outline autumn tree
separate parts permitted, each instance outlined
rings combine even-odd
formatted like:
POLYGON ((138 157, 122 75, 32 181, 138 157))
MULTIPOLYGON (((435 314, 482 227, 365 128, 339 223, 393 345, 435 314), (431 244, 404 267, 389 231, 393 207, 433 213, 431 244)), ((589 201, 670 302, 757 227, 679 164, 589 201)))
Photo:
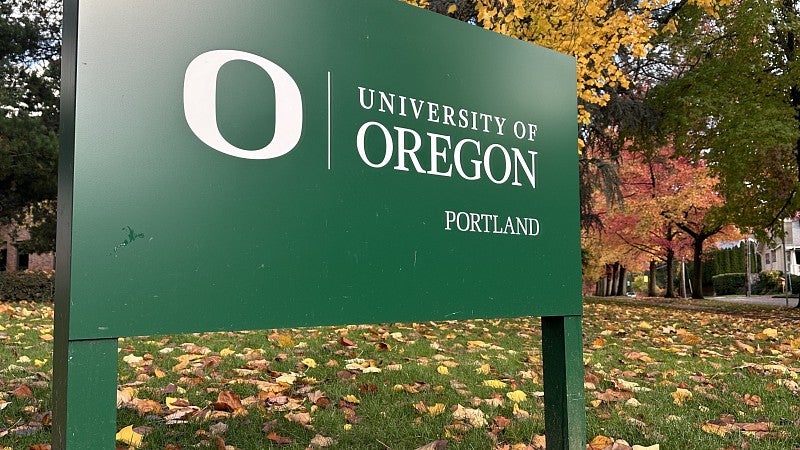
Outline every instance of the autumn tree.
MULTIPOLYGON (((606 206, 601 233, 609 237, 604 238, 612 254, 622 254, 618 247, 627 248, 650 260, 650 274, 654 273, 655 261, 660 260, 665 263, 668 275, 665 297, 675 297, 673 278, 675 261, 688 255, 692 258, 694 271, 692 281, 694 286, 693 297, 702 298, 702 271, 703 257, 710 246, 721 240, 738 238, 736 231, 724 222, 719 210, 724 204, 724 200, 715 190, 716 181, 702 162, 694 163, 688 158, 674 155, 671 146, 661 147, 651 152, 631 147, 620 154, 623 160, 619 174, 624 201, 606 206)), ((652 286, 649 293, 654 294, 652 286)), ((598 204, 604 204, 601 198, 598 204)))
POLYGON ((47 0, 28 0, 20 2, 0 2, 0 224, 27 222, 34 233, 27 251, 41 251, 53 249, 55 241, 55 209, 58 143, 57 134, 59 118, 58 106, 61 10, 60 3, 47 0))

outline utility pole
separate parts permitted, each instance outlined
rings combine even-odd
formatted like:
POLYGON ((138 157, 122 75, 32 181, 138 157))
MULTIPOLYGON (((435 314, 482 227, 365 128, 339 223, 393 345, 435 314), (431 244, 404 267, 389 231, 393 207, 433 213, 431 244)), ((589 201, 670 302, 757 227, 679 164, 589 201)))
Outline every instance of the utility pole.
POLYGON ((749 297, 752 295, 751 282, 751 259, 750 236, 749 231, 746 236, 745 242, 746 248, 746 296, 749 297))
POLYGON ((787 308, 788 306, 789 290, 786 289, 789 285, 789 280, 790 278, 788 272, 787 264, 788 260, 787 256, 785 238, 785 231, 781 238, 782 246, 783 265, 784 267, 784 284, 783 282, 785 293, 785 301, 787 308))

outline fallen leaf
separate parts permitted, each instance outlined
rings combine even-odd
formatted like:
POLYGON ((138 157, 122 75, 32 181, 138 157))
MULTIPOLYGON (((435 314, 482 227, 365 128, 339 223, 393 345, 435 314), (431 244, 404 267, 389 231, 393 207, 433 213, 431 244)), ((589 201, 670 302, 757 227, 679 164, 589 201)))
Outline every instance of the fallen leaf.
POLYGON ((593 438, 587 445, 587 450, 603 450, 607 447, 612 445, 614 441, 612 438, 602 435, 598 435, 593 438))
POLYGON ((219 423, 212 424, 209 428, 209 432, 210 432, 212 436, 225 434, 224 433, 228 431, 228 426, 226 423, 222 422, 217 422, 219 423))
POLYGON ((518 390, 517 390, 506 393, 506 397, 510 399, 512 401, 517 403, 521 403, 527 400, 527 396, 524 391, 518 390))
POLYGON ((488 375, 490 372, 491 368, 489 364, 484 364, 475 369, 476 373, 483 375, 488 375))
POLYGON ((417 448, 416 450, 443 450, 447 449, 448 444, 448 440, 436 440, 425 445, 417 448))
POLYGON ((122 442, 131 446, 137 448, 141 445, 143 436, 140 434, 135 432, 132 425, 129 425, 118 432, 115 437, 116 441, 122 442))
POLYGON ((301 361, 301 363, 302 363, 308 367, 311 368, 316 368, 317 366, 317 364, 315 360, 311 358, 306 358, 301 361))
POLYGON ((22 384, 9 393, 13 396, 19 398, 34 398, 31 388, 24 384, 22 384))
POLYGON ((335 442, 333 438, 324 436, 320 434, 317 434, 311 439, 310 444, 313 448, 324 448, 332 446, 335 442))
POLYGON ((287 445, 293 443, 293 440, 289 437, 281 436, 277 434, 274 432, 270 432, 267 434, 267 438, 275 443, 279 445, 287 445))
POLYGON ((507 387, 507 384, 499 380, 484 380, 482 384, 486 386, 490 387, 494 389, 501 389, 507 387))
POLYGON ((360 402, 360 400, 358 398, 351 394, 351 395, 344 396, 342 399, 350 403, 357 404, 361 403, 360 402))
POLYGON ((459 404, 453 413, 453 417, 457 420, 463 420, 469 423, 473 428, 480 428, 488 425, 485 415, 481 410, 477 409, 465 408, 459 404))
POLYGON ((676 391, 671 394, 674 400, 674 404, 680 406, 684 404, 684 402, 692 398, 692 394, 689 390, 682 388, 677 388, 676 391))
POLYGON ((233 413, 235 415, 246 415, 246 410, 244 409, 239 396, 235 393, 227 390, 221 390, 218 395, 217 401, 212 404, 213 408, 218 411, 224 411, 233 413))
POLYGON ((283 417, 287 420, 291 422, 296 423, 308 429, 314 429, 310 424, 313 420, 311 416, 308 412, 302 412, 300 413, 288 413, 283 417))
POLYGON ((426 407, 428 414, 432 416, 436 416, 442 414, 445 410, 445 405, 441 403, 436 403, 435 405, 426 407))

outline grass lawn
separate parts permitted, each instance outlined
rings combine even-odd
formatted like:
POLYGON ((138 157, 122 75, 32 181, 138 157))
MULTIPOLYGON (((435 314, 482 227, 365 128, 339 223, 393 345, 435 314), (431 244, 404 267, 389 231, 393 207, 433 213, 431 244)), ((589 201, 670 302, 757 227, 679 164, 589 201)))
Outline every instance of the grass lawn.
MULTIPOLYGON (((400 449, 523 449, 543 449, 541 334, 539 318, 391 324, 125 338, 119 341, 119 379, 117 427, 122 449, 134 443, 141 449, 263 449, 267 448, 400 449)), ((588 448, 621 450, 634 446, 677 450, 800 449, 800 310, 735 305, 717 302, 614 300, 586 299, 584 323, 584 351, 588 448)), ((52 305, 21 302, 0 305, 0 450, 46 449, 50 439, 50 382, 52 370, 52 305)))

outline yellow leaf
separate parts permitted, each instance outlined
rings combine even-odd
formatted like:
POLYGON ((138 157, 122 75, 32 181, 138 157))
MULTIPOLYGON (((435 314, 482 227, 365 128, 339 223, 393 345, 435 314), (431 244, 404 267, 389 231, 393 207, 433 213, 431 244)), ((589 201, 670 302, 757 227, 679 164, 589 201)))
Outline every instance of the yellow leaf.
POLYGON ((520 403, 525 401, 527 400, 527 396, 524 391, 519 390, 516 390, 506 393, 506 397, 510 399, 512 401, 516 403, 520 403))
POLYGON ((715 434, 720 436, 724 436, 726 435, 735 429, 735 427, 728 424, 720 425, 712 423, 706 423, 701 426, 702 431, 712 434, 715 434))
POLYGON ((313 368, 317 367, 317 364, 314 359, 310 358, 306 358, 301 361, 304 365, 305 365, 310 368, 313 368))
POLYGON ((54 338, 53 337, 51 334, 45 333, 47 334, 41 334, 40 337, 42 340, 50 342, 51 340, 52 342, 54 338))
POLYGON ((452 4, 448 7, 447 12, 448 14, 452 14, 457 10, 457 6, 456 4, 452 4))
POLYGON ((352 429, 352 424, 348 424, 350 423, 343 425, 343 429, 346 431, 348 431, 352 429))
POLYGON ((441 365, 437 367, 437 372, 440 374, 445 375, 449 375, 449 371, 447 367, 442 365, 441 365))
POLYGON ((520 408, 519 407, 517 403, 514 403, 512 412, 514 417, 518 419, 526 419, 530 417, 530 413, 527 411, 520 408))
POLYGON ((427 410, 430 415, 434 416, 442 414, 445 410, 445 405, 441 403, 438 403, 432 406, 427 406, 427 410))
POLYGON ((762 332, 763 334, 769 338, 773 339, 777 339, 778 337, 778 333, 777 329, 771 328, 765 328, 762 332))
POLYGON ((360 400, 358 398, 351 394, 344 397, 342 399, 350 403, 359 404, 360 402, 360 400))
POLYGON ((501 389, 507 387, 507 384, 501 381, 497 380, 486 380, 481 383, 485 386, 486 386, 490 387, 494 389, 501 389))
POLYGON ((293 385, 296 380, 296 375, 290 374, 286 373, 288 374, 283 374, 277 378, 276 377, 276 382, 288 385, 293 385))
POLYGON ((132 424, 120 430, 116 435, 116 440, 122 442, 131 446, 137 448, 141 445, 143 436, 141 434, 134 432, 132 424))
POLYGON ((484 364, 479 367, 475 369, 476 373, 483 375, 488 375, 490 372, 491 368, 489 364, 484 364))
POLYGON ((676 391, 671 394, 674 400, 674 404, 681 406, 686 401, 692 398, 692 394, 689 390, 682 388, 677 388, 676 391))
POLYGON ((225 348, 220 351, 220 356, 225 357, 232 355, 236 353, 235 351, 229 348, 225 348))
POLYGON ((34 361, 34 365, 37 367, 42 367, 48 360, 46 359, 42 360, 36 359, 34 361))

